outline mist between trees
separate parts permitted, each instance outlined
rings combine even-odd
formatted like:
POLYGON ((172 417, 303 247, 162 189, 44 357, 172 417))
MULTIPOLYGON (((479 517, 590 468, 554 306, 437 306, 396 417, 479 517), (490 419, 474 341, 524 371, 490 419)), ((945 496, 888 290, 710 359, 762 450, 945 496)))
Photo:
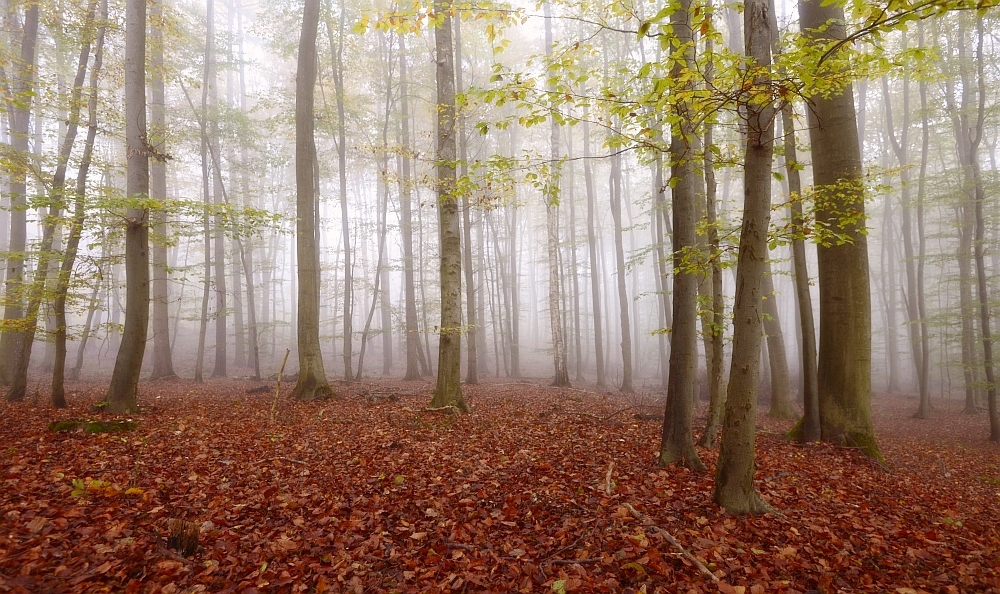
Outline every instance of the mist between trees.
POLYGON ((921 419, 942 399, 963 399, 968 414, 988 409, 990 439, 1000 441, 992 349, 1000 235, 997 201, 996 10, 959 0, 901 4, 686 0, 675 3, 423 3, 90 1, 66 4, 6 1, 3 33, 2 194, 3 306, 0 375, 10 401, 24 399, 30 382, 52 375, 52 403, 65 407, 64 378, 109 378, 108 410, 134 413, 142 404, 140 379, 262 377, 276 373, 288 348, 297 398, 335 397, 331 382, 376 376, 437 377, 431 408, 470 409, 460 386, 489 377, 550 377, 554 384, 660 394, 665 408, 659 463, 703 467, 693 443, 694 407, 708 406, 701 446, 722 445, 715 499, 734 512, 770 509, 752 490, 754 422, 759 401, 775 416, 802 419, 791 436, 855 447, 881 461, 871 416, 872 393, 911 393, 921 419))

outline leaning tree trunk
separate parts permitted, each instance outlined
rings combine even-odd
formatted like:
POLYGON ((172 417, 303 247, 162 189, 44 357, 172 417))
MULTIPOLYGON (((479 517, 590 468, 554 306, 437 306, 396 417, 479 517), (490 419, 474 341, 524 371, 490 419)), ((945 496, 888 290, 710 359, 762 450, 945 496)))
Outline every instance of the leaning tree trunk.
MULTIPOLYGON (((64 379, 67 354, 67 323, 65 307, 69 286, 86 216, 85 199, 87 179, 97 132, 97 100, 99 75, 103 64, 103 52, 108 8, 106 0, 102 0, 100 21, 95 42, 94 60, 90 76, 88 110, 88 132, 78 169, 74 199, 74 212, 67 239, 65 251, 57 278, 53 307, 53 311, 56 318, 55 347, 55 356, 51 386, 53 407, 62 408, 66 406, 64 379)), ((88 315, 88 331, 91 311, 88 315)))
POLYGON ((148 211, 144 204, 149 192, 149 153, 147 145, 146 117, 145 72, 146 4, 144 0, 128 0, 126 6, 125 76, 126 145, 127 165, 126 195, 139 203, 128 208, 125 215, 126 308, 124 329, 107 397, 107 411, 113 413, 134 413, 138 411, 137 400, 138 385, 148 332, 150 287, 148 221, 148 211))
POLYGON ((437 385, 430 405, 434 408, 453 406, 465 412, 472 411, 461 394, 461 246, 456 179, 455 71, 452 40, 451 5, 444 0, 436 0, 434 9, 443 19, 435 30, 437 105, 437 146, 436 157, 438 209, 439 213, 441 312, 437 385))
MULTIPOLYGON (((824 441, 860 448, 865 455, 881 460, 881 455, 875 437, 871 408, 871 312, 867 238, 864 227, 864 194, 858 133, 852 86, 848 84, 839 92, 826 97, 813 97, 809 117, 809 125, 817 206, 817 224, 839 231, 850 240, 817 245, 820 303, 820 328, 818 381, 821 435, 824 441), (841 218, 844 214, 850 215, 846 221, 841 218)), ((841 5, 827 3, 822 0, 799 0, 800 24, 807 36, 819 43, 845 39, 844 11, 841 5)))
POLYGON ((65 178, 69 159, 78 130, 81 99, 91 47, 90 38, 97 1, 90 0, 84 27, 84 40, 81 47, 76 74, 71 92, 70 107, 65 134, 60 147, 50 192, 51 207, 42 222, 43 231, 34 278, 29 287, 24 329, 17 349, 11 386, 5 398, 9 401, 23 401, 27 389, 28 369, 37 326, 39 312, 50 273, 50 265, 53 255, 53 243, 62 207, 65 202, 65 178))
POLYGON ((316 243, 316 221, 314 175, 316 164, 314 133, 314 90, 316 78, 316 42, 319 14, 319 0, 305 0, 297 63, 295 124, 296 130, 295 159, 296 187, 296 249, 298 256, 298 269, 297 345, 299 360, 299 375, 292 396, 301 400, 310 400, 333 395, 325 374, 319 338, 319 283, 320 279, 319 256, 316 243))
MULTIPOLYGON (((674 292, 668 386, 659 455, 659 466, 677 463, 698 470, 706 469, 693 445, 692 422, 696 383, 698 349, 697 338, 697 294, 700 274, 692 269, 687 260, 696 243, 695 171, 692 150, 695 132, 691 105, 684 98, 687 89, 681 87, 673 107, 677 121, 672 127, 670 149, 672 168, 671 174, 673 223, 673 240, 674 292)), ((694 66, 694 35, 691 25, 691 0, 680 0, 677 8, 670 18, 671 26, 681 48, 682 59, 676 59, 670 75, 677 80, 683 79, 694 66)))

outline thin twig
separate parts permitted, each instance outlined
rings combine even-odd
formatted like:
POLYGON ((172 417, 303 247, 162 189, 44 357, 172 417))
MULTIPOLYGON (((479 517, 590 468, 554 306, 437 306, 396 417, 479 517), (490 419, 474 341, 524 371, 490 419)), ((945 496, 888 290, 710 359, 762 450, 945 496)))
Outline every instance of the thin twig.
POLYGON ((308 466, 308 463, 306 462, 282 456, 277 456, 260 460, 254 463, 256 465, 262 464, 275 461, 281 461, 293 463, 305 466, 308 466))
POLYGON ((683 547, 679 541, 664 529, 654 524, 652 520, 637 510, 630 504, 626 502, 624 505, 633 517, 650 526, 695 565, 702 574, 716 582, 720 579, 714 575, 695 555, 683 547))
POLYGON ((605 480, 605 492, 608 496, 612 495, 611 479, 614 467, 614 459, 610 463, 606 473, 605 480))
POLYGON ((290 351, 291 350, 286 348, 286 352, 284 356, 282 364, 278 374, 275 396, 270 413, 270 420, 274 422, 276 408, 280 394, 281 381, 290 351))

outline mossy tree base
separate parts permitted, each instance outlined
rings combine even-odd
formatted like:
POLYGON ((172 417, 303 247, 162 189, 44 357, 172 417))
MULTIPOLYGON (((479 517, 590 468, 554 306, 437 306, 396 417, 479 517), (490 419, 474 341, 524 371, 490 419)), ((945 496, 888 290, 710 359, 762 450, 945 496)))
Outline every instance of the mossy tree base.
POLYGON ((69 420, 49 423, 48 430, 54 432, 68 432, 81 431, 88 434, 109 433, 132 431, 137 428, 138 424, 134 421, 128 420, 96 421, 86 420, 69 420))

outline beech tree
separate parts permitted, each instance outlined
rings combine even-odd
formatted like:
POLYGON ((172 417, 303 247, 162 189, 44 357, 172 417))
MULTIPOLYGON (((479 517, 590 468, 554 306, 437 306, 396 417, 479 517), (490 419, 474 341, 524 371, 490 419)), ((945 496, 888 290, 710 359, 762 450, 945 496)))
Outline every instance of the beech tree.
POLYGON ((326 379, 319 339, 319 258, 316 241, 314 169, 316 165, 314 130, 314 94, 317 61, 316 42, 319 18, 319 0, 305 0, 297 63, 295 106, 296 242, 298 260, 298 308, 297 341, 300 372, 292 395, 302 400, 310 400, 334 395, 326 379))
POLYGON ((125 88, 127 177, 126 182, 126 195, 130 202, 125 215, 125 237, 126 287, 125 325, 107 397, 108 411, 114 413, 133 413, 138 411, 137 394, 148 329, 150 288, 148 218, 147 200, 149 191, 149 151, 146 126, 146 4, 144 0, 126 0, 125 88))

